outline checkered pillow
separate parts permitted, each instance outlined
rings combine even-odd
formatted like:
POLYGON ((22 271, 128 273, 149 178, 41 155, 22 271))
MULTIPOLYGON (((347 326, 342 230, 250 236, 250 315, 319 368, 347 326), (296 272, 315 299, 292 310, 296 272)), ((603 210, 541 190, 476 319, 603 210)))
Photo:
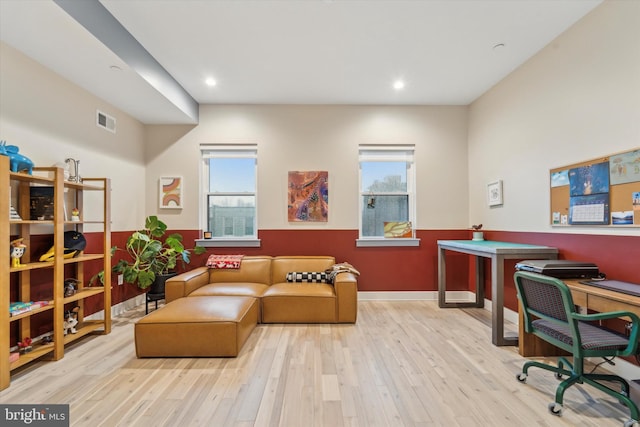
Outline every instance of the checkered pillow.
POLYGON ((330 283, 328 274, 324 272, 288 272, 286 278, 286 282, 296 282, 319 283, 330 283))

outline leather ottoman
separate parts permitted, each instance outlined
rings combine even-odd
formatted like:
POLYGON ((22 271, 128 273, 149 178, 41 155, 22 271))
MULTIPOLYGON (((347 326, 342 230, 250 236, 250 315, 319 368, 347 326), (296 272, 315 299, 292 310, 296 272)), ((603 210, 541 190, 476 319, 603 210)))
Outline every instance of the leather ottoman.
POLYGON ((259 301, 252 297, 222 296, 178 298, 139 320, 135 325, 135 343, 137 357, 236 357, 245 342, 257 324, 259 313, 259 301))

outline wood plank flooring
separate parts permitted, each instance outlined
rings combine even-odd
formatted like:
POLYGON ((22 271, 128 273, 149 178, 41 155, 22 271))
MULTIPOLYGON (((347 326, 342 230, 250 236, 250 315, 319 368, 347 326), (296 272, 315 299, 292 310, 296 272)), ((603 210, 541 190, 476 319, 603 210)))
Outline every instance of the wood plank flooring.
POLYGON ((439 309, 434 301, 360 301, 357 325, 258 325, 237 358, 165 359, 136 359, 133 341, 133 324, 144 314, 144 306, 115 319, 111 335, 90 337, 67 349, 64 359, 56 362, 41 362, 13 375, 10 388, 0 392, 1 403, 69 403, 72 426, 181 426, 283 426, 287 427, 310 426, 492 426, 619 426, 630 417, 625 407, 599 391, 587 386, 573 386, 565 395, 565 408, 563 417, 552 416, 547 410, 547 404, 552 401, 557 381, 546 371, 532 369, 525 385, 514 379, 525 359, 519 356, 515 347, 492 346, 490 326, 477 319, 489 314, 482 310, 439 309))

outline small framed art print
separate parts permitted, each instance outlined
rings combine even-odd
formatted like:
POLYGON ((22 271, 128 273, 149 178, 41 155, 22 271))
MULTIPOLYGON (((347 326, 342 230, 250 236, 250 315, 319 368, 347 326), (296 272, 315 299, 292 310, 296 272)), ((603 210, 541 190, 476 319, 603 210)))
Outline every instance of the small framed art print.
POLYGON ((487 198, 489 206, 497 206, 503 204, 503 187, 502 180, 497 180, 499 181, 492 182, 487 185, 487 198))
POLYGON ((159 182, 159 207, 163 209, 179 209, 183 208, 183 179, 179 176, 166 176, 164 177, 160 177, 159 182))

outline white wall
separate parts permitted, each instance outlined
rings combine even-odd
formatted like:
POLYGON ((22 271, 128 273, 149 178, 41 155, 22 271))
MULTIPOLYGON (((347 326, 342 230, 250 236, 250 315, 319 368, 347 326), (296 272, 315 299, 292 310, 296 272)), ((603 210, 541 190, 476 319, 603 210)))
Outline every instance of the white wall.
POLYGON ((181 211, 158 209, 158 191, 149 191, 146 200, 149 215, 157 213, 176 229, 194 228, 198 225, 199 144, 258 143, 258 229, 297 229, 301 228, 358 229, 358 143, 391 143, 416 144, 418 200, 417 229, 467 227, 467 107, 397 106, 367 106, 235 105, 203 105, 200 110, 200 124, 196 127, 148 126, 147 169, 147 187, 157 189, 159 176, 177 174, 185 177, 185 208, 181 211), (287 171, 327 170, 329 174, 329 219, 327 223, 287 223, 287 171))
POLYGON ((79 175, 87 177, 109 177, 112 181, 112 231, 130 230, 141 226, 145 213, 144 127, 141 123, 42 66, 6 44, 0 41, 0 135, 0 140, 6 140, 8 145, 18 145, 21 154, 27 156, 38 166, 51 166, 69 157, 80 160, 79 175), (117 119, 117 133, 113 134, 96 126, 96 112, 97 108, 117 119))
POLYGON ((640 147, 640 1, 606 1, 471 105, 469 125, 469 154, 470 222, 481 222, 489 229, 516 231, 542 231, 596 234, 640 235, 639 228, 587 227, 550 227, 549 169, 589 160, 640 147), (488 208, 486 201, 486 184, 497 179, 504 180, 504 207, 488 208))

